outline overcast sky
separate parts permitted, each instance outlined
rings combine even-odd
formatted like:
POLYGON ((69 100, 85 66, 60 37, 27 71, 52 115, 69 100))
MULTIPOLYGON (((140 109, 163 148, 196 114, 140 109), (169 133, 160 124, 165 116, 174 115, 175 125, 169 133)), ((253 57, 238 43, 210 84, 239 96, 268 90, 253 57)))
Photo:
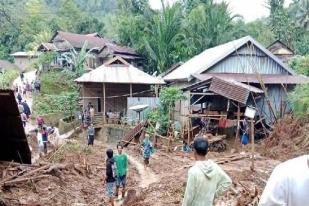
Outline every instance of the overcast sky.
MULTIPOLYGON (((269 12, 269 11, 265 6, 265 4, 266 0, 224 0, 229 3, 231 12, 234 14, 238 14, 243 16, 245 21, 247 22, 252 21, 258 18, 268 16, 269 12)), ((151 6, 155 9, 160 9, 161 4, 161 0, 150 0, 150 2, 151 6)), ((285 2, 286 6, 290 4, 293 0, 285 0, 285 2)), ((176 1, 178 0, 164 0, 171 3, 177 2, 176 1)), ((222 0, 214 0, 218 2, 224 1, 222 0)))

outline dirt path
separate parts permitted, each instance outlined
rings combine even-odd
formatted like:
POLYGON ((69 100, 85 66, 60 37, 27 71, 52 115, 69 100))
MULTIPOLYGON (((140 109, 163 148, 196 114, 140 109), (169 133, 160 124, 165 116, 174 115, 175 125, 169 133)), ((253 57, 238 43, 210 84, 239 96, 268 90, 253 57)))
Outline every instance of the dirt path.
POLYGON ((147 168, 145 169, 143 164, 141 163, 136 159, 133 156, 129 155, 128 156, 129 162, 134 165, 134 166, 137 170, 140 176, 140 180, 139 187, 143 188, 147 188, 149 185, 158 181, 157 175, 149 168, 147 168))

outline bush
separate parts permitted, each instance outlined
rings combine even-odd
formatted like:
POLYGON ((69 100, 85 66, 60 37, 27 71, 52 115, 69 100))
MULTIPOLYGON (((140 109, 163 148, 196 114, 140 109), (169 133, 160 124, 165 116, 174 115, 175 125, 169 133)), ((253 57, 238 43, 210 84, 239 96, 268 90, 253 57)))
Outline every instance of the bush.
MULTIPOLYGON (((185 99, 182 92, 179 88, 175 87, 166 87, 161 90, 160 95, 160 104, 158 109, 154 111, 149 112, 147 116, 147 117, 151 122, 156 123, 154 124, 159 123, 160 126, 158 132, 164 136, 167 132, 169 120, 173 121, 172 116, 172 114, 174 110, 176 101, 185 99), (170 114, 171 116, 168 115, 170 114)), ((149 131, 152 132, 154 131, 149 131)))
POLYGON ((71 115, 69 116, 73 116, 78 107, 79 96, 78 92, 63 92, 58 95, 51 95, 43 94, 35 96, 34 95, 33 102, 33 110, 34 114, 41 114, 39 115, 54 113, 60 113, 58 112, 67 113, 71 115))
POLYGON ((63 70, 65 71, 47 71, 42 73, 40 77, 41 83, 41 93, 44 94, 58 94, 64 92, 72 92, 77 90, 77 86, 75 82, 74 83, 75 76, 74 78, 74 73, 69 71, 63 70))
POLYGON ((13 85, 13 81, 19 76, 19 72, 16 70, 10 69, 12 70, 6 70, 1 73, 0 74, 0 88, 3 89, 11 89, 13 85))
POLYGON ((308 76, 309 76, 309 55, 305 55, 307 56, 302 56, 293 58, 289 63, 289 65, 296 73, 301 74, 308 76))
POLYGON ((309 85, 307 84, 305 85, 298 85, 293 92, 290 93, 289 97, 291 101, 293 109, 294 115, 298 117, 302 118, 309 114, 309 85))

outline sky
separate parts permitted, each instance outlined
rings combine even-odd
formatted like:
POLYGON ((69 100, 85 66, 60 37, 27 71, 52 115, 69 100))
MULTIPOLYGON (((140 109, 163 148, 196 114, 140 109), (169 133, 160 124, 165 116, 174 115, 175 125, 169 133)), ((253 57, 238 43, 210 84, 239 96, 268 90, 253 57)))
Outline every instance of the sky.
MULTIPOLYGON (((243 16, 245 22, 249 22, 257 19, 263 17, 265 17, 269 15, 269 10, 265 7, 266 1, 267 0, 225 0, 229 4, 230 8, 230 11, 234 14, 238 14, 242 16, 243 16)), ((161 1, 159 0, 150 0, 150 3, 153 9, 160 9, 161 5, 161 1)), ((286 7, 287 6, 293 1, 291 0, 285 0, 286 7)), ((172 4, 173 3, 177 1, 178 0, 164 0, 172 4)), ((214 0, 217 2, 221 2, 224 0, 214 0)))

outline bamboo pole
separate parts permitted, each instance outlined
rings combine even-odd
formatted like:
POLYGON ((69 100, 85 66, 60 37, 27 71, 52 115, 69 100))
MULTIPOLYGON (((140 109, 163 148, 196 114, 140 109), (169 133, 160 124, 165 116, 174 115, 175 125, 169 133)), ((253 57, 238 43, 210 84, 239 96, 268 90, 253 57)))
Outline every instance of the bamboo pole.
POLYGON ((235 142, 236 143, 239 138, 240 123, 240 106, 238 102, 237 107, 237 129, 236 133, 235 142))
POLYGON ((130 97, 132 97, 133 90, 132 85, 131 83, 130 85, 130 97))
POLYGON ((103 102, 104 100, 103 105, 103 123, 106 123, 106 114, 105 116, 106 112, 106 92, 105 83, 103 83, 103 102))
POLYGON ((250 167, 253 172, 255 170, 254 163, 254 158, 255 154, 254 156, 255 151, 255 147, 254 136, 254 120, 251 120, 251 154, 252 152, 251 157, 251 167, 250 167))

